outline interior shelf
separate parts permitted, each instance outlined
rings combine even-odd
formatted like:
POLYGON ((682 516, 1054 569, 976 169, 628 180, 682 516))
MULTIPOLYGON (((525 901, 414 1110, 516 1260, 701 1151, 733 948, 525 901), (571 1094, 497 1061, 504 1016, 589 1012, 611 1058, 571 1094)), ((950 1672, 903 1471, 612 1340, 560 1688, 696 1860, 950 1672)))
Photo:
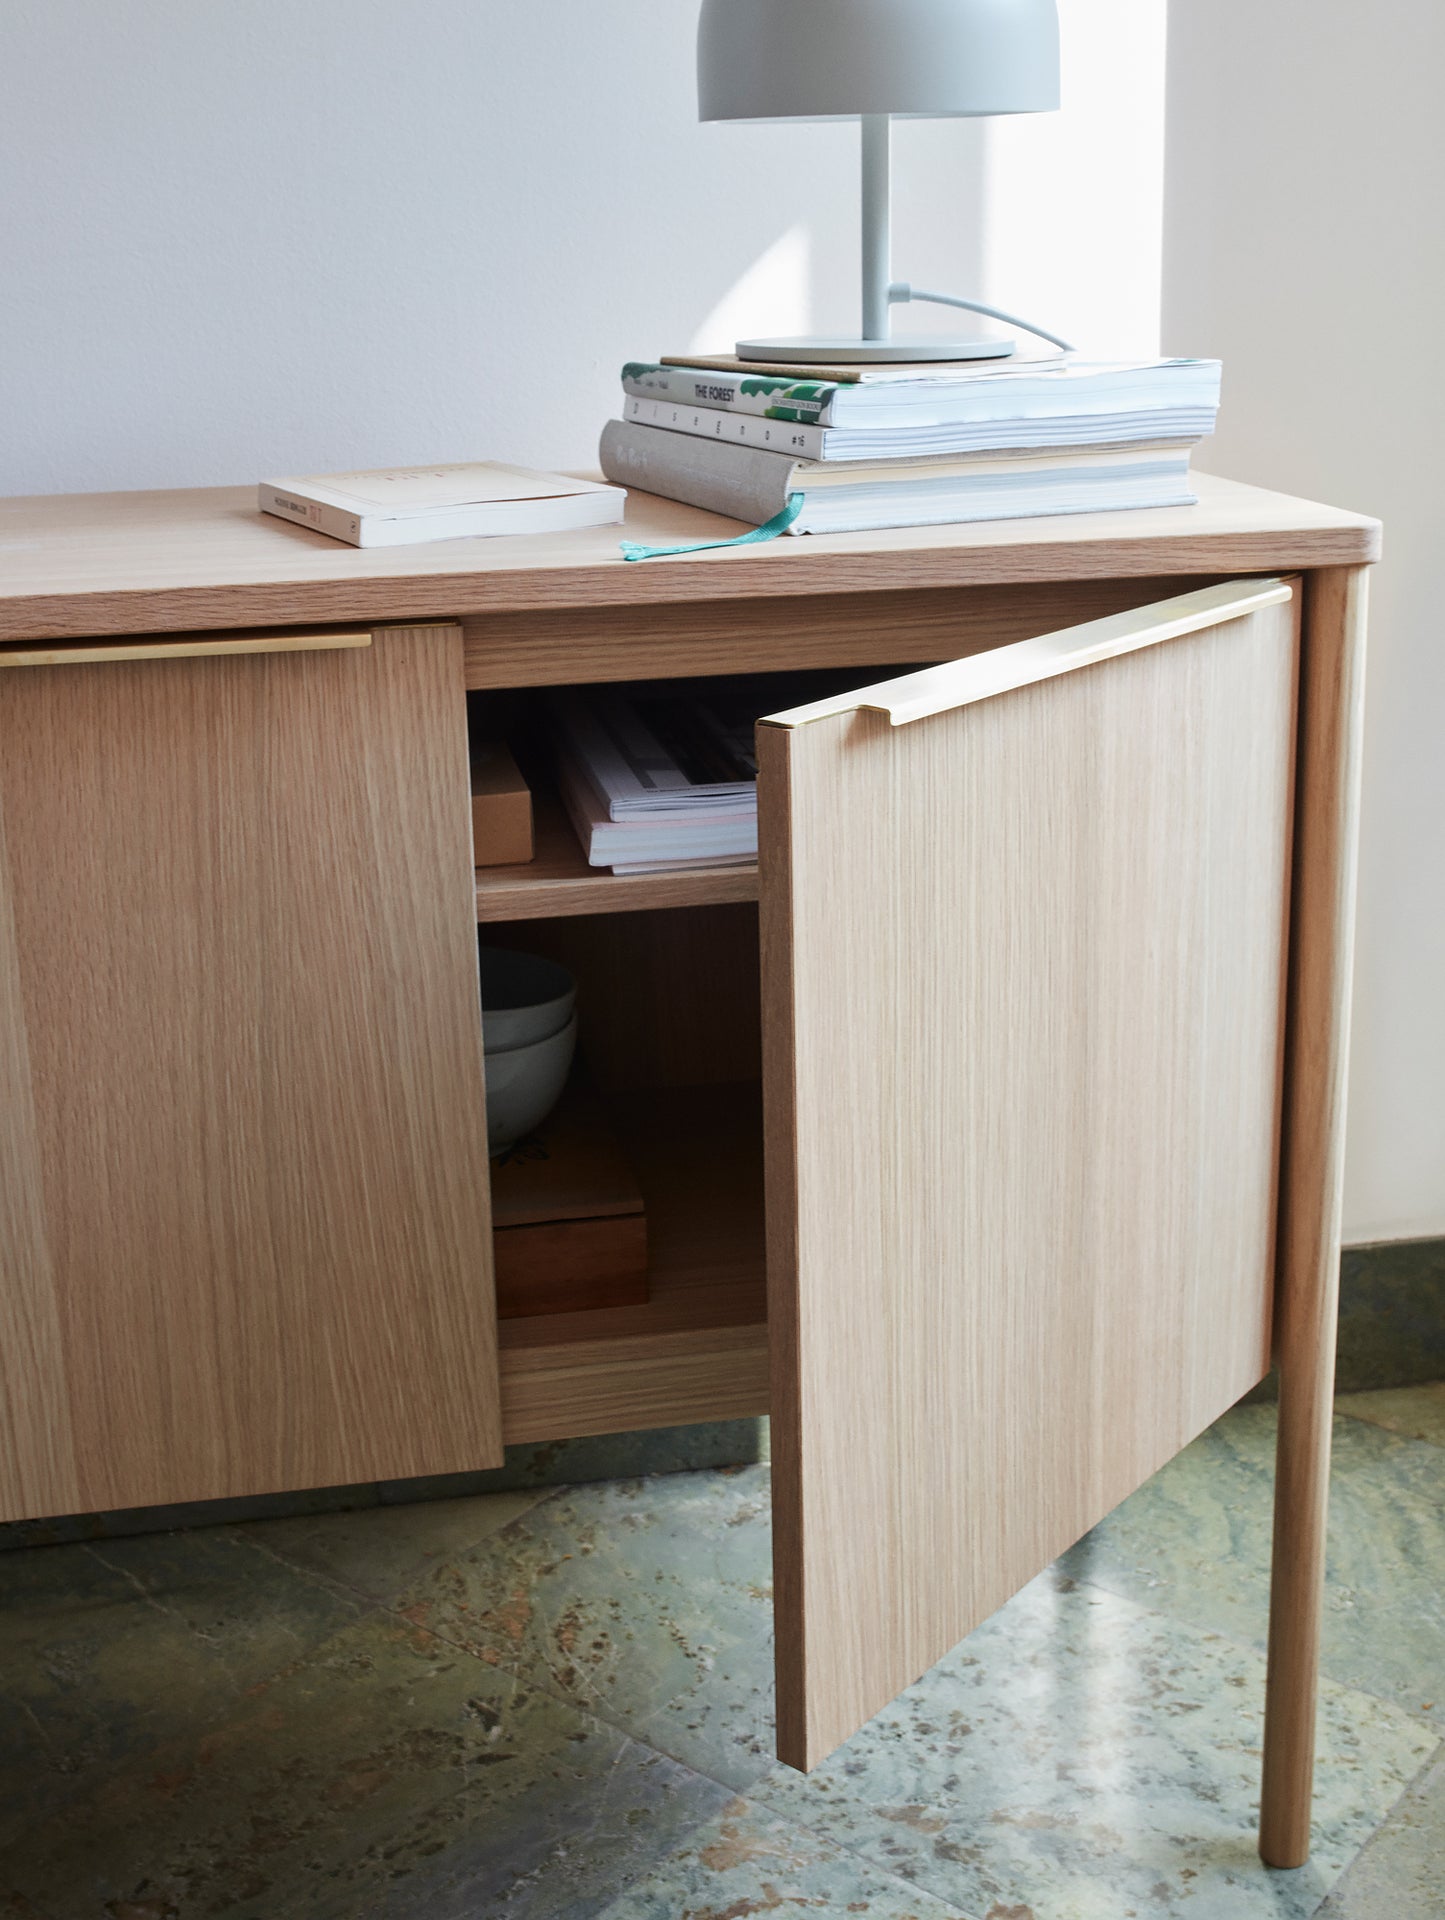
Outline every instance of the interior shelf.
POLYGON ((526 864, 484 868, 475 870, 476 916, 479 923, 752 901, 758 898, 757 863, 698 871, 616 876, 606 869, 589 867, 563 808, 555 796, 539 792, 534 797, 534 859, 526 864))
POLYGON ((503 1321, 500 1328, 504 1439, 510 1443, 759 1414, 767 1411, 767 1348, 760 1090, 756 1082, 613 1095, 613 1116, 647 1204, 651 1296, 647 1304, 503 1321))

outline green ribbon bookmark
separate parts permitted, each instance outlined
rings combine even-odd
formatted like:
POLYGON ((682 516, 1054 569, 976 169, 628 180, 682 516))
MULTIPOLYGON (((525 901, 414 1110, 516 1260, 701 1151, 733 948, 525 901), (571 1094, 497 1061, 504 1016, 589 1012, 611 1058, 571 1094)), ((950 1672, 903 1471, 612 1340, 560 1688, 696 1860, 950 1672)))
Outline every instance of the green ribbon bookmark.
POLYGON ((666 545, 649 545, 627 541, 619 543, 624 560, 631 562, 722 547, 730 547, 770 540, 785 532, 799 516, 804 504, 803 492, 793 492, 788 497, 786 507, 765 523, 734 537, 695 541, 666 545))

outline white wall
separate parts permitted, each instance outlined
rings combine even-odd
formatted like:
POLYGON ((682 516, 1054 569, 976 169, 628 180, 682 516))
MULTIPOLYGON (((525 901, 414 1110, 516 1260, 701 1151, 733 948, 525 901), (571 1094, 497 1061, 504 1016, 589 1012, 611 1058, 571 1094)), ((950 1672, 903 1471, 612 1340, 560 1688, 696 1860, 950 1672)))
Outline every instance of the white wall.
MULTIPOLYGON (((695 6, 682 0, 423 0, 228 0, 0 0, 0 492, 244 481, 264 473, 489 455, 542 465, 590 463, 623 359, 691 345, 699 332, 728 340, 734 314, 755 327, 794 330, 853 310, 856 269, 856 128, 699 127, 692 83, 695 6)), ((978 221, 965 162, 972 129, 946 128, 929 155, 940 162, 928 270, 956 280, 972 264, 978 221)), ((905 195, 918 172, 905 135, 899 161, 905 195)))
POLYGON ((991 120, 987 125, 990 162, 984 208, 984 276, 996 304, 1042 322, 1086 350, 1109 356, 1158 352, 1164 140, 1165 0, 1060 0, 1063 107, 1056 115, 991 120))
MULTIPOLYGON (((547 466, 590 463, 623 358, 731 342, 737 330, 857 326, 857 128, 698 126, 692 76, 695 0, 174 0, 0 0, 0 493, 251 481, 260 474, 487 455, 547 466)), ((999 153, 979 123, 910 123, 896 132, 898 272, 920 283, 1034 301, 1086 333, 1153 334, 1157 247, 1157 127, 1098 140, 1115 114, 1116 75, 1159 0, 1067 0, 1069 114, 1010 125, 999 153), (1105 267, 1082 300, 1074 260, 1082 234, 1096 235, 1105 267), (989 272, 982 271, 984 172, 1008 205, 991 230, 989 272)), ((936 330, 941 316, 918 307, 901 326, 936 330)))
POLYGON ((1349 1240, 1445 1232, 1445 601, 1439 583, 1445 384, 1438 365, 1445 296, 1445 149, 1437 94, 1445 56, 1445 10, 1410 0, 1268 0, 1175 0, 1170 23, 1164 339, 1167 350, 1221 354, 1226 368, 1221 428, 1204 461, 1212 470, 1375 514, 1384 519, 1386 558, 1374 574, 1345 1225, 1349 1240))

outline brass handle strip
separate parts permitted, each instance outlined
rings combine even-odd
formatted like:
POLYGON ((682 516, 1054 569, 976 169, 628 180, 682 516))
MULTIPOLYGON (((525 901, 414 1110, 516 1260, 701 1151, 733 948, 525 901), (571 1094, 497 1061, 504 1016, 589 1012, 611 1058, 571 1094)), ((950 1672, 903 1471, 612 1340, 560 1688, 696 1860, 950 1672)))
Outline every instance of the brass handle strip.
POLYGON ((364 648, 372 645, 372 634, 369 630, 260 633, 229 633, 206 636, 189 635, 175 640, 146 639, 134 641, 31 644, 0 648, 0 667, 37 667, 216 657, 231 655, 288 653, 364 648))
POLYGON ((1292 588, 1287 580, 1273 579, 1224 582, 1161 602, 1015 643, 766 717, 759 724, 788 729, 865 709, 883 712, 894 726, 929 717, 1244 616, 1291 598, 1292 588))

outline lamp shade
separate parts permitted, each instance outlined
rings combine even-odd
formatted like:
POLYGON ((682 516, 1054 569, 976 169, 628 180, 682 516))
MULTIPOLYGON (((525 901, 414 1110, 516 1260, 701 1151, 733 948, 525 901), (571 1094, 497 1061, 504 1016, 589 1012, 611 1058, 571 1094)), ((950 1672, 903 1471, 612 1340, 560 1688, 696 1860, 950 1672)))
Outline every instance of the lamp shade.
POLYGON ((1050 111, 1059 106, 1059 34, 1055 0, 703 0, 698 33, 699 118, 703 120, 826 119, 868 115, 911 117, 965 116, 1050 111))

